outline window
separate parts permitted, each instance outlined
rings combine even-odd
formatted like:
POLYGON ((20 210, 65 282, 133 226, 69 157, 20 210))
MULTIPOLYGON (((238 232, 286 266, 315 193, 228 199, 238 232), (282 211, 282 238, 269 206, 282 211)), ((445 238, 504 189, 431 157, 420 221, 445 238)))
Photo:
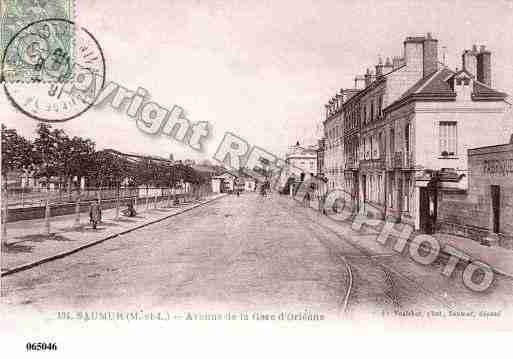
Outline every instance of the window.
POLYGON ((394 199, 393 192, 395 188, 394 178, 391 175, 389 178, 389 191, 388 189, 389 201, 388 205, 391 209, 393 206, 393 201, 394 199))
POLYGON ((410 151, 410 124, 408 123, 407 125, 406 123, 404 135, 405 137, 405 149, 406 153, 409 153, 410 151))
POLYGON ((372 122, 374 119, 374 101, 371 101, 370 113, 370 117, 369 122, 372 122))
POLYGON ((393 157, 395 150, 395 134, 394 129, 391 129, 390 132, 390 153, 392 157, 393 157))
POLYGON ((383 96, 380 96, 378 99, 378 116, 379 118, 382 114, 383 96))
POLYGON ((456 122, 443 121, 439 123, 440 152, 442 156, 452 156, 456 155, 457 151, 457 131, 456 122))
POLYGON ((381 131, 378 136, 379 150, 379 158, 383 158, 384 156, 384 150, 385 148, 383 140, 383 135, 381 131))

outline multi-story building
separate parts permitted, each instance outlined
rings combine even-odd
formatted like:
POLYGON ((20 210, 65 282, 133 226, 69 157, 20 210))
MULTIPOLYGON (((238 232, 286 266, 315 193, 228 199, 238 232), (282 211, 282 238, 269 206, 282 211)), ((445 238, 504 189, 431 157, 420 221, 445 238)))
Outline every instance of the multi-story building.
POLYGON ((317 174, 317 148, 315 145, 305 146, 300 145, 299 141, 297 141, 296 145, 290 147, 286 155, 285 161, 290 172, 289 175, 293 175, 297 179, 303 179, 308 176, 312 176, 317 174))
POLYGON ((436 217, 436 197, 430 189, 435 179, 445 178, 437 175, 442 169, 454 169, 458 179, 440 183, 440 187, 465 187, 467 166, 466 148, 484 146, 507 140, 512 127, 509 104, 505 101, 506 95, 491 88, 491 53, 483 47, 477 53, 477 48, 463 53, 463 71, 453 70, 438 62, 437 40, 428 35, 420 37, 407 37, 404 43, 404 57, 377 63, 374 75, 368 68, 365 78, 365 87, 343 102, 342 110, 344 114, 345 182, 346 190, 353 195, 355 207, 363 213, 373 212, 380 216, 410 223, 418 229, 430 230, 436 217))
POLYGON ((323 126, 325 138, 324 161, 324 174, 327 181, 327 185, 330 189, 343 187, 343 157, 344 153, 343 146, 343 114, 342 107, 344 96, 344 90, 342 90, 325 105, 326 113, 325 119, 323 122, 323 126))
POLYGON ((436 187, 442 191, 451 189, 455 187, 466 190, 468 186, 468 166, 467 149, 507 142, 513 129, 511 106, 506 100, 507 94, 492 89, 491 76, 491 54, 483 45, 478 53, 476 47, 471 51, 467 50, 463 53, 462 70, 451 70, 443 65, 435 72, 419 81, 396 101, 385 109, 387 125, 395 132, 395 147, 390 149, 393 169, 389 177, 389 186, 391 190, 390 207, 395 216, 427 232, 432 232, 437 213, 437 191, 430 190, 429 184, 436 180, 440 180, 436 187), (454 172, 457 180, 438 176, 444 172, 454 172))
POLYGON ((324 137, 318 140, 317 157, 317 175, 319 175, 324 176, 325 170, 324 160, 325 152, 325 148, 326 138, 324 137))

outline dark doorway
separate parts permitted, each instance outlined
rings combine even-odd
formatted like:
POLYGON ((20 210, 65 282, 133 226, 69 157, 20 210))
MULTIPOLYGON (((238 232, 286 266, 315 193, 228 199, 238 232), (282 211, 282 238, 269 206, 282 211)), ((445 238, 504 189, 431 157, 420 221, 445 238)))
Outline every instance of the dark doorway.
POLYGON ((496 185, 491 185, 491 191, 492 209, 493 233, 500 233, 500 186, 496 185))
POLYGON ((436 193, 428 188, 420 188, 420 210, 419 217, 420 221, 419 225, 421 232, 425 233, 430 234, 434 233, 434 230, 436 218, 436 193))
POLYGON ((359 189, 359 177, 357 172, 354 172, 353 175, 353 194, 355 201, 355 211, 358 212, 359 212, 360 208, 359 189))

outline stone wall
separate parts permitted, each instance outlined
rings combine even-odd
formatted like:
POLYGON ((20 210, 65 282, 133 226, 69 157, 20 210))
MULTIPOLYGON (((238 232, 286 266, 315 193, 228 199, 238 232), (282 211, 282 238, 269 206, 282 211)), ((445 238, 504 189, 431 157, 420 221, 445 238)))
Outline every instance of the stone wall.
POLYGON ((513 249, 513 168, 506 167, 499 164, 504 163, 508 164, 510 159, 513 161, 513 143, 508 145, 492 146, 473 149, 468 151, 469 167, 469 190, 464 193, 449 193, 441 191, 438 197, 438 215, 437 219, 439 230, 448 233, 468 237, 481 242, 486 238, 491 236, 496 238, 501 247, 513 249), (491 233, 493 228, 491 189, 492 184, 500 187, 500 222, 498 234, 491 233))
MULTIPOLYGON (((9 209, 8 214, 7 222, 14 222, 23 220, 40 219, 44 218, 45 214, 45 206, 35 206, 33 207, 17 208, 9 209)), ((72 214, 75 213, 76 203, 66 203, 68 204, 50 205, 50 217, 72 214)), ((102 209, 108 209, 115 208, 116 204, 116 200, 101 200, 102 209)), ((88 212, 91 201, 85 201, 80 203, 80 213, 88 212)), ((120 200, 120 210, 126 209, 130 199, 120 200)), ((172 195, 177 198, 181 202, 185 202, 187 195, 185 194, 172 195)), ((138 198, 138 207, 146 203, 146 198, 138 198)), ((162 201, 167 200, 167 196, 159 196, 157 201, 162 201)), ((155 198, 151 197, 149 201, 151 207, 155 198)))

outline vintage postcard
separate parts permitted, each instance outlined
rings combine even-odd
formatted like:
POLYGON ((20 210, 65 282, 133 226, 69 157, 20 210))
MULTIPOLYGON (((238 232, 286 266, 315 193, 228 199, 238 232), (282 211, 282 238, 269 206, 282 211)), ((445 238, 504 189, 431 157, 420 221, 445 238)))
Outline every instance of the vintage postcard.
MULTIPOLYGON (((356 355, 363 346, 382 354, 383 334, 422 334, 423 346, 439 332, 464 334, 465 345, 451 346, 457 356, 482 355, 471 344, 478 333, 510 332, 513 328, 513 51, 513 1, 319 0, 284 1, 0 0, 1 67, 1 249, 0 356, 16 358, 44 351, 63 357, 110 355, 148 355, 151 346, 159 358, 173 348, 173 356, 211 356, 215 345, 224 357, 356 355), (293 341, 278 339, 295 332, 293 341), (146 343, 138 350, 129 343, 146 343)), ((429 355, 416 346, 401 354, 429 355)))

